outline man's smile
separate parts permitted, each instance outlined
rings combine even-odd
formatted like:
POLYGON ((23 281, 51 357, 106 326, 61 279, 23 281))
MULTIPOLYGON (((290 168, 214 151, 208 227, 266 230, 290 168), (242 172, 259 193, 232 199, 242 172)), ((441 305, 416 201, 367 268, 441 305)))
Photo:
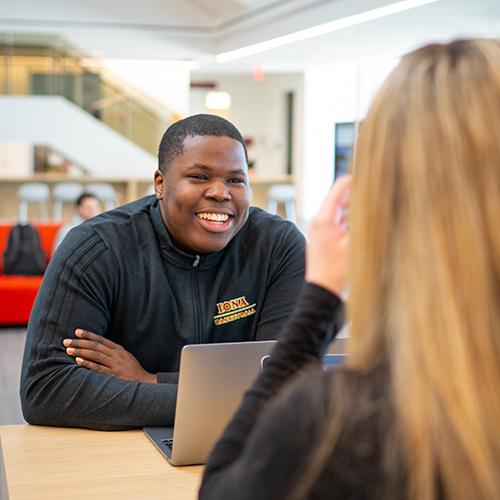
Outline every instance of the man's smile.
POLYGON ((217 211, 218 212, 212 211, 207 210, 205 211, 198 212, 195 214, 203 229, 212 232, 224 232, 231 228, 233 224, 234 216, 230 214, 217 211))
POLYGON ((211 212, 202 212, 196 214, 198 218, 215 222, 223 223, 227 221, 230 217, 228 214, 215 213, 211 212))

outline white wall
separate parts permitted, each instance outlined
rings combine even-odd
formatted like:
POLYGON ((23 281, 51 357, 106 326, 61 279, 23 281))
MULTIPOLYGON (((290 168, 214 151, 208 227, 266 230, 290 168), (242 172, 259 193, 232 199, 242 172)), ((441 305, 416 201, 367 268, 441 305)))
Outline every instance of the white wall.
MULTIPOLYGON (((205 75, 195 74, 191 77, 193 82, 214 82, 217 86, 216 90, 228 92, 231 96, 232 102, 230 111, 224 116, 236 125, 244 137, 253 137, 255 141, 255 153, 256 159, 255 174, 264 177, 272 177, 286 175, 286 132, 285 97, 287 92, 293 91, 295 95, 294 104, 295 111, 294 124, 294 143, 293 160, 294 168, 298 170, 301 157, 303 74, 295 74, 274 74, 266 75, 264 81, 258 82, 254 81, 250 74, 238 75, 205 75)), ((193 89, 191 93, 190 110, 191 114, 208 112, 204 103, 207 90, 193 89)))
POLYGON ((0 176, 5 177, 14 177, 29 176, 33 174, 34 158, 33 145, 25 142, 5 142, 0 144, 0 176))
POLYGON ((377 59, 366 61, 351 61, 313 68, 305 71, 304 92, 304 115, 303 154, 302 168, 297 174, 297 184, 299 188, 299 211, 305 224, 312 218, 317 211, 333 180, 334 170, 334 135, 335 123, 357 121, 363 118, 372 99, 380 85, 397 62, 393 59, 377 59))
POLYGON ((44 96, 0 96, 0 143, 13 142, 25 142, 48 146, 56 150, 69 159, 87 169, 92 175, 104 177, 122 177, 139 178, 150 177, 156 168, 156 158, 93 117, 62 97, 44 96))

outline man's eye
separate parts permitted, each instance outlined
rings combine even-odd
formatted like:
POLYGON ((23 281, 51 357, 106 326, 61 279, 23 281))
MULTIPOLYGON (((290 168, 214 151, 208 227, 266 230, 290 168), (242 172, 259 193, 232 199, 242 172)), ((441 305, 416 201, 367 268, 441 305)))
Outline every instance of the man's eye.
POLYGON ((230 181, 228 182, 233 183, 239 184, 241 183, 245 183, 245 179, 241 178, 232 178, 228 180, 230 181))
POLYGON ((189 177, 193 179, 200 180, 205 180, 208 178, 205 175, 201 174, 196 174, 194 175, 190 175, 189 177))

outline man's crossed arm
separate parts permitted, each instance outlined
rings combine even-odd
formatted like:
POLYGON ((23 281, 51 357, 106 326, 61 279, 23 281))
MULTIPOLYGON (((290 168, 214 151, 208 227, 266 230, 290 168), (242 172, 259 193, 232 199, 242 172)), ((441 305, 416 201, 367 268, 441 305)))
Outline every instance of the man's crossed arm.
POLYGON ((75 336, 78 338, 67 338, 62 341, 66 349, 66 353, 73 358, 78 365, 94 371, 101 374, 112 376, 129 381, 136 381, 146 383, 157 383, 157 375, 147 372, 133 355, 121 346, 102 336, 83 329, 75 329, 75 336))

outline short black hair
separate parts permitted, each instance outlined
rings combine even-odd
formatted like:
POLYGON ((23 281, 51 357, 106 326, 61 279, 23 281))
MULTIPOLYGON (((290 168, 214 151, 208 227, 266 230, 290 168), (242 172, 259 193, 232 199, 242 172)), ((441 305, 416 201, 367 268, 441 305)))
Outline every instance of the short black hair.
POLYGON ((75 204, 75 206, 80 207, 83 202, 86 199, 90 198, 95 199, 99 202, 99 198, 95 195, 92 193, 88 192, 84 192, 76 199, 75 204))
POLYGON ((163 136, 159 146, 158 159, 158 167, 160 171, 165 172, 168 163, 177 156, 183 153, 183 145, 184 141, 187 136, 209 136, 228 137, 241 143, 243 147, 246 161, 248 163, 247 149, 243 138, 241 134, 235 126, 227 120, 216 115, 204 114, 199 114, 190 116, 171 125, 166 131, 163 136))

